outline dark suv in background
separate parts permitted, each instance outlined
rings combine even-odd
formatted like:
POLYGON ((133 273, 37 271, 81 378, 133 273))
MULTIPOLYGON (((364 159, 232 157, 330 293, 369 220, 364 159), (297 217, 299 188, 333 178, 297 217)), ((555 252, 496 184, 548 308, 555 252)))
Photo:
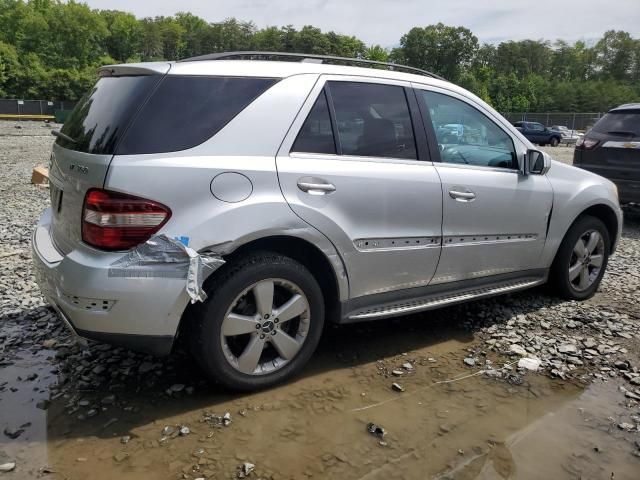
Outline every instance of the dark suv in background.
POLYGON ((622 105, 611 110, 596 123, 576 144, 573 162, 575 166, 594 172, 613 181, 618 186, 620 202, 625 203, 631 202, 640 203, 640 103, 622 105))
POLYGON ((514 126, 530 141, 535 144, 543 145, 550 145, 554 147, 558 145, 562 139, 562 134, 560 131, 551 129, 544 126, 543 124, 536 122, 519 121, 514 123, 514 126))

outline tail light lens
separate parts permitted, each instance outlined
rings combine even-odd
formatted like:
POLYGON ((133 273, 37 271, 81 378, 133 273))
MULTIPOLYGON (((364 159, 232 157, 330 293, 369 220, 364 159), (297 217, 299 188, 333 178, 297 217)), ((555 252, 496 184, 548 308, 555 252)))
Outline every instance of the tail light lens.
POLYGON ((146 241, 168 221, 171 215, 170 209, 162 204, 142 198, 121 193, 98 189, 89 189, 85 195, 82 217, 82 240, 89 245, 104 250, 126 250, 146 241))
POLYGON ((576 148, 590 150, 592 149, 599 144, 599 140, 590 139, 583 137, 581 137, 577 140, 576 144, 576 148))

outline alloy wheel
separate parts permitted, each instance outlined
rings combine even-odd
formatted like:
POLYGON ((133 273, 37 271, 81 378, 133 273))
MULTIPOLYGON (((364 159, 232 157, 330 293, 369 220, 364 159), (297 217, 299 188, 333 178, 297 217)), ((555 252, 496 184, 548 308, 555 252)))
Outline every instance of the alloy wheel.
POLYGON ((231 366, 242 373, 250 375, 262 375, 271 373, 282 368, 296 356, 305 342, 310 326, 310 314, 308 301, 300 287, 290 281, 277 278, 269 278, 255 283, 243 290, 234 300, 225 315, 220 332, 220 339, 225 357, 231 366))
POLYGON ((583 291, 587 289, 596 281, 599 276, 604 260, 605 253, 604 248, 604 241, 601 234, 595 230, 589 230, 582 235, 577 241, 573 249, 569 266, 569 280, 576 291, 583 291))

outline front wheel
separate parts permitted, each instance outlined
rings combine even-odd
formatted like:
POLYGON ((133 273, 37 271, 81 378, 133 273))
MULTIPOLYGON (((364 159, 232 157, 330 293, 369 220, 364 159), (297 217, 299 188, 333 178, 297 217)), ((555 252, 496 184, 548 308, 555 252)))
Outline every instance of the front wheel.
POLYGON ((557 147, 559 144, 559 139, 556 137, 552 137, 550 141, 550 145, 553 147, 557 147))
POLYGON ((275 253, 255 253, 228 266, 206 289, 209 296, 205 302, 194 309, 194 327, 191 332, 192 353, 207 375, 233 390, 248 391, 268 387, 285 380, 299 371, 307 362, 318 345, 324 324, 324 307, 322 293, 315 278, 304 266, 289 258, 275 253))
POLYGON ((602 279, 607 265, 610 248, 610 237, 606 227, 602 221, 594 217, 585 215, 577 219, 567 233, 557 253, 552 267, 550 279, 557 289, 557 294, 566 299, 583 300, 590 298, 594 295, 602 279))

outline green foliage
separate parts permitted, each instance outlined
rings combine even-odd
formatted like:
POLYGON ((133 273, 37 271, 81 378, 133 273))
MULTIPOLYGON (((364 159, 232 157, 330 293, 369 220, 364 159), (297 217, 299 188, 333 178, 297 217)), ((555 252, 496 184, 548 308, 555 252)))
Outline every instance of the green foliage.
POLYGON ((356 37, 321 30, 309 24, 298 30, 292 26, 271 26, 259 29, 252 23, 230 18, 212 23, 185 11, 172 16, 138 19, 130 13, 113 10, 95 10, 74 0, 0 0, 0 97, 77 100, 95 81, 97 67, 104 64, 143 61, 170 60, 224 51, 253 50, 310 53, 396 62, 432 71, 467 88, 500 111, 604 111, 618 104, 640 100, 640 41, 621 31, 608 31, 591 48, 583 42, 528 40, 481 45, 471 31, 463 27, 441 24, 414 27, 400 38, 399 47, 389 50, 379 45, 368 46, 356 37))

